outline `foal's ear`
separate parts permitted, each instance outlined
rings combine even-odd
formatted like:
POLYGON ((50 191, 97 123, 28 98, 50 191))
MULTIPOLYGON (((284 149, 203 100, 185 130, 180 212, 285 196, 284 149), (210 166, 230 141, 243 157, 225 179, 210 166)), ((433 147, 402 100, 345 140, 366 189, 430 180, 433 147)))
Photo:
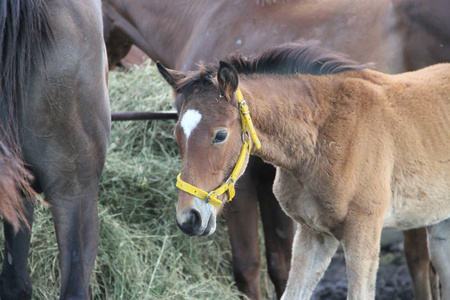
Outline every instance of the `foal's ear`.
POLYGON ((165 68, 158 60, 156 63, 158 70, 163 77, 172 87, 173 88, 175 88, 175 85, 182 79, 186 77, 186 75, 181 72, 178 71, 165 68))
POLYGON ((228 100, 232 99, 232 95, 236 90, 238 86, 238 74, 235 68, 229 63, 225 61, 220 61, 220 64, 217 76, 218 82, 221 89, 225 94, 225 96, 228 100))

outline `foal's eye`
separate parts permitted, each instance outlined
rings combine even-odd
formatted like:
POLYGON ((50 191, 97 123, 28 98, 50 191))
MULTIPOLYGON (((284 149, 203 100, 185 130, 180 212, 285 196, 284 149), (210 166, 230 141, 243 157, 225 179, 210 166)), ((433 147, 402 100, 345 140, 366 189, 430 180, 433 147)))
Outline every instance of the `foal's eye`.
POLYGON ((219 143, 223 143, 227 138, 227 134, 228 135, 227 131, 221 130, 222 131, 218 131, 215 136, 213 142, 215 144, 219 143))

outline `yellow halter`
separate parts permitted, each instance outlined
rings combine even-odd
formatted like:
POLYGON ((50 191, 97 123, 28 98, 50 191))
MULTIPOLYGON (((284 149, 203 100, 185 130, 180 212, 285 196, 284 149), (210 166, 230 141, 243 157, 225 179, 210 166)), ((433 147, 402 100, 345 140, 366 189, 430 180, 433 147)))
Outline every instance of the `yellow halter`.
POLYGON ((216 199, 226 191, 228 195, 228 201, 231 201, 235 194, 235 190, 234 185, 238 175, 242 169, 247 153, 250 153, 251 149, 251 144, 248 139, 245 138, 245 133, 248 132, 253 140, 257 149, 259 149, 261 145, 260 141, 255 131, 248 107, 239 88, 236 90, 236 94, 239 104, 239 110, 242 126, 242 137, 243 145, 237 162, 230 176, 225 183, 215 190, 210 192, 209 193, 187 183, 180 179, 181 172, 177 177, 177 181, 176 186, 180 189, 188 193, 206 201, 206 202, 218 207, 222 205, 221 201, 216 199))

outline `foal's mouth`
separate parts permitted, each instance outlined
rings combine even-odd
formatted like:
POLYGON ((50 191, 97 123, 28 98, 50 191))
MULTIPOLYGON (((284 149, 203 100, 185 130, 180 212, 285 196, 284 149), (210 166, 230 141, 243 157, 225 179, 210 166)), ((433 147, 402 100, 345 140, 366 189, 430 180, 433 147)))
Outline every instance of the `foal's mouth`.
POLYGON ((202 236, 207 236, 213 233, 215 228, 214 227, 214 219, 212 214, 211 214, 208 221, 207 225, 204 231, 201 235, 202 236))
POLYGON ((207 236, 212 234, 215 230, 216 224, 215 217, 214 213, 203 214, 204 218, 202 222, 202 213, 198 210, 194 208, 190 210, 187 214, 188 217, 181 221, 176 218, 176 223, 178 227, 182 230, 182 232, 189 236, 207 236), (203 222, 207 219, 208 218, 207 222, 203 222), (206 223, 206 225, 201 225, 206 223))

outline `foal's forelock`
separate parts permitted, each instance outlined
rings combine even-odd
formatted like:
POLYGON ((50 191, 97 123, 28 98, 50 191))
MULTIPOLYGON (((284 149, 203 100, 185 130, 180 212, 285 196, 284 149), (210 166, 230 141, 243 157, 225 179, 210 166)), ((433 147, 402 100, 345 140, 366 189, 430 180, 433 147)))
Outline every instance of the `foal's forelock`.
POLYGON ((214 78, 218 69, 213 65, 205 65, 201 64, 198 71, 193 72, 189 72, 186 77, 181 80, 176 84, 175 89, 177 93, 185 95, 189 95, 193 93, 198 89, 214 87, 218 90, 217 82, 214 78))

